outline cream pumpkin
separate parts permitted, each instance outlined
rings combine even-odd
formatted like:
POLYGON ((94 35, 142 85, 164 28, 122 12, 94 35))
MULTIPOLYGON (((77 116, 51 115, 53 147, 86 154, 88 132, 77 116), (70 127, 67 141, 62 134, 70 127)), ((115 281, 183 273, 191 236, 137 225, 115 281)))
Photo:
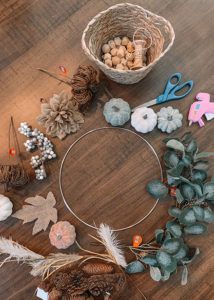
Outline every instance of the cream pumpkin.
POLYGON ((146 133, 152 131, 155 127, 157 123, 157 116, 153 109, 145 107, 140 107, 135 110, 131 117, 131 124, 135 129, 137 131, 142 133, 146 133))
POLYGON ((52 226, 49 234, 49 238, 52 245, 59 249, 65 249, 72 245, 75 241, 76 237, 75 227, 72 225, 67 221, 60 221, 53 225, 52 226))
POLYGON ((13 204, 12 203, 9 198, 3 195, 0 195, 0 221, 3 221, 7 219, 12 213, 13 204))

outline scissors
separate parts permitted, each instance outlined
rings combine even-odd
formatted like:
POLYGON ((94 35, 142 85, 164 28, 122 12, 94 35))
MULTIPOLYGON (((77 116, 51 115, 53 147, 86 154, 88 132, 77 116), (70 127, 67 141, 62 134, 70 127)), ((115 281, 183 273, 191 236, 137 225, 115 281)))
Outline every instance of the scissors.
POLYGON ((169 78, 166 84, 164 92, 156 98, 143 104, 132 109, 132 111, 134 111, 138 108, 143 107, 149 107, 154 105, 159 104, 173 100, 178 100, 183 98, 187 95, 189 94, 193 87, 193 80, 187 81, 179 85, 182 75, 181 73, 173 73, 169 78), (183 89, 188 89, 182 94, 176 95, 178 94, 175 94, 183 89))

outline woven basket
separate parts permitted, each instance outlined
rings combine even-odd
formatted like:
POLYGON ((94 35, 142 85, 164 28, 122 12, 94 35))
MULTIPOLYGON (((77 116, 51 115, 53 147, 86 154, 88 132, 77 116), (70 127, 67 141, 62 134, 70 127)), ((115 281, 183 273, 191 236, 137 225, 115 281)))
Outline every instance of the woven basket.
POLYGON ((88 24, 83 33, 82 38, 82 47, 85 53, 88 57, 91 60, 105 73, 107 77, 116 82, 123 84, 132 84, 140 81, 147 75, 152 68, 169 50, 173 44, 175 36, 174 31, 169 21, 160 16, 156 15, 151 12, 146 10, 140 6, 127 3, 121 3, 113 6, 95 16, 88 24), (150 34, 152 38, 152 44, 147 53, 147 66, 141 68, 137 70, 119 70, 111 68, 104 64, 101 57, 102 55, 101 51, 102 45, 111 39, 117 36, 128 36, 132 41, 135 30, 145 28, 150 34))

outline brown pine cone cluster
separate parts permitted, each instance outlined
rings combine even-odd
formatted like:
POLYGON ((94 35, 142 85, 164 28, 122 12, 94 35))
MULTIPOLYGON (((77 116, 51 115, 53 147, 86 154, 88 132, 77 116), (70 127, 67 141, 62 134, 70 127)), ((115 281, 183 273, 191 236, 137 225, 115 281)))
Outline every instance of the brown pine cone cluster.
POLYGON ((54 273, 42 283, 41 287, 49 293, 49 300, 90 300, 99 298, 100 299, 104 298, 107 295, 112 295, 119 292, 123 289, 125 282, 125 277, 123 273, 116 266, 106 263, 94 262, 92 263, 87 263, 83 265, 78 268, 74 269, 68 267, 59 270, 54 273))

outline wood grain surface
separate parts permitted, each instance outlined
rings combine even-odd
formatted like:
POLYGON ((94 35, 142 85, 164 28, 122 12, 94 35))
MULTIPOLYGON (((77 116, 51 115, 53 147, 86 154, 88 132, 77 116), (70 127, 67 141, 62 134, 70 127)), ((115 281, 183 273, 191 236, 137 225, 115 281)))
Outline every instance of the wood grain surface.
MULTIPOLYGON (((58 65, 65 65, 72 75, 79 63, 89 63, 82 52, 80 42, 82 32, 89 20, 102 10, 121 1, 104 0, 0 0, 0 163, 7 161, 8 143, 8 127, 10 115, 14 117, 16 125, 25 120, 33 126, 37 126, 36 118, 40 112, 40 97, 47 98, 63 89, 70 91, 68 87, 38 72, 36 68, 41 67, 57 73, 58 65)), ((145 192, 146 181, 154 177, 159 177, 155 160, 144 144, 134 136, 129 134, 113 132, 98 133, 83 140, 67 159, 63 173, 63 185, 67 199, 77 213, 87 222, 92 223, 104 220, 117 228, 128 224, 142 217, 154 202, 145 192)), ((184 79, 193 79, 195 84, 193 92, 183 100, 170 103, 174 107, 179 108, 184 115, 184 126, 176 132, 179 136, 188 130, 187 113, 194 96, 197 92, 204 91, 214 95, 213 80, 213 22, 214 6, 212 0, 139 0, 130 2, 140 4, 145 8, 163 16, 172 23, 176 36, 175 42, 171 50, 155 67, 142 82, 129 86, 124 86, 108 81, 111 94, 126 99, 132 107, 153 98, 161 92, 169 75, 176 71, 183 73, 184 79)), ((189 244, 200 247, 202 253, 189 268, 190 275, 188 285, 184 287, 180 285, 180 271, 165 283, 155 283, 148 274, 136 275, 127 281, 127 287, 120 299, 131 300, 144 299, 137 289, 142 291, 148 299, 181 300, 198 299, 209 300, 214 299, 214 289, 213 226, 209 226, 209 234, 202 237, 189 237, 189 244)), ((85 115, 85 123, 77 134, 68 136, 64 141, 53 139, 58 156, 57 160, 48 163, 49 178, 43 182, 33 181, 23 189, 13 190, 8 193, 14 203, 14 211, 21 208, 26 198, 38 194, 45 196, 51 190, 56 196, 59 219, 69 221, 76 226, 78 239, 81 244, 93 250, 95 246, 91 245, 88 234, 94 232, 76 220, 64 205, 59 189, 58 179, 60 163, 66 151, 73 141, 89 130, 107 125, 102 114, 102 107, 107 98, 94 104, 91 110, 85 115)), ((11 262, 0 269, 0 299, 21 300, 37 299, 34 295, 38 280, 30 276, 28 267, 11 262)), ((0 233, 6 237, 10 237, 42 255, 57 251, 49 244, 48 231, 32 237, 32 223, 22 225, 21 221, 11 217, 0 223, 0 233)), ((145 241, 152 237, 154 230, 164 225, 167 219, 167 208, 171 204, 170 200, 159 203, 152 215, 135 228, 119 233, 119 237, 124 244, 129 244, 134 233, 142 233, 145 241)), ((209 121, 203 129, 194 124, 191 129, 198 141, 200 148, 206 151, 212 151, 214 147, 214 121, 209 121)), ((164 147, 162 140, 166 135, 157 130, 143 136, 154 146, 160 158, 163 153, 164 147)), ((31 156, 25 152, 23 146, 24 138, 19 136, 26 165, 31 156)), ((211 159, 210 175, 214 165, 214 160, 211 159)), ((160 110, 161 105, 154 110, 160 110)))

